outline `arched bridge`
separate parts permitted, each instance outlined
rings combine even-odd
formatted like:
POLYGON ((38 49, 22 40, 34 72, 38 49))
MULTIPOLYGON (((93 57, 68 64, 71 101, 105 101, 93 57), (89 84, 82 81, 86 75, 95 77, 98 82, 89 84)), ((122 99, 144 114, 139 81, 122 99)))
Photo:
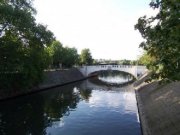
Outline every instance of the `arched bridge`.
POLYGON ((91 66, 83 66, 79 68, 79 71, 85 76, 89 76, 91 73, 104 70, 116 70, 128 73, 132 75, 136 78, 139 76, 143 75, 146 71, 147 73, 147 68, 144 66, 140 66, 124 65, 95 65, 91 66))

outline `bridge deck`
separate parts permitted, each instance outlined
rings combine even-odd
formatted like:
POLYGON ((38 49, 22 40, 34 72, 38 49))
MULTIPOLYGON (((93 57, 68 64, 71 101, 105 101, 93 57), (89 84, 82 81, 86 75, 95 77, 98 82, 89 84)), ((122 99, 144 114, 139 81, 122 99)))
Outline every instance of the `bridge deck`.
POLYGON ((137 75, 141 75, 145 73, 146 71, 147 73, 147 68, 145 66, 141 66, 125 65, 92 65, 90 66, 84 66, 79 68, 79 69, 84 76, 87 76, 92 73, 95 72, 103 70, 116 70, 126 72, 132 75, 136 78, 139 76, 137 75))

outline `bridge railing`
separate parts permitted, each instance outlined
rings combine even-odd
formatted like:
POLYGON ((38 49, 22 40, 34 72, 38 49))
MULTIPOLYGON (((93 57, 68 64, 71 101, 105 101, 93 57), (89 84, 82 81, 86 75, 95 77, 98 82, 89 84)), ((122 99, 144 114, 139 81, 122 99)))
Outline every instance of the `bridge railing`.
POLYGON ((90 65, 86 66, 87 65, 81 67, 99 67, 104 68, 108 67, 121 68, 131 68, 135 66, 133 65, 90 65))
POLYGON ((117 70, 129 73, 136 77, 136 78, 140 75, 144 74, 147 70, 145 66, 141 66, 125 65, 93 65, 89 66, 83 66, 79 68, 80 71, 86 76, 87 76, 91 73, 96 72, 94 71, 107 70, 117 70))

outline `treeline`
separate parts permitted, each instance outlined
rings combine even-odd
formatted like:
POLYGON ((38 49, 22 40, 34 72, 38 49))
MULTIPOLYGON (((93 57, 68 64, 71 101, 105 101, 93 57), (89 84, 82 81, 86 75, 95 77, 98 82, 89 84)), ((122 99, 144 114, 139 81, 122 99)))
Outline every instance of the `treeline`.
POLYGON ((41 24, 36 23, 35 15, 37 11, 33 8, 32 3, 33 0, 1 0, 0 3, 0 89, 6 89, 6 91, 11 90, 16 90, 25 89, 33 87, 39 83, 43 79, 43 75, 44 69, 51 67, 57 67, 61 65, 64 67, 72 67, 73 65, 84 64, 90 64, 93 60, 89 49, 83 49, 81 55, 78 55, 76 48, 63 47, 61 43, 57 41, 54 35, 51 31, 47 29, 47 27, 41 24))
MULTIPOLYGON (((139 65, 140 61, 139 63, 139 60, 129 60, 125 59, 119 60, 114 60, 100 59, 94 59, 93 63, 94 65, 103 64, 112 64, 127 65, 139 65)), ((140 65, 144 65, 142 62, 140 65)))
POLYGON ((80 53, 79 55, 77 49, 73 47, 74 48, 66 47, 68 46, 64 47, 59 41, 53 41, 51 45, 46 48, 46 52, 48 55, 48 60, 49 66, 47 67, 51 69, 54 68, 70 68, 74 66, 86 65, 90 65, 93 64, 93 59, 90 50, 86 48, 81 51, 81 55, 80 53))
POLYGON ((148 18, 145 16, 141 17, 138 19, 138 23, 135 25, 135 29, 139 30, 139 31, 144 39, 144 43, 143 41, 140 45, 141 49, 142 48, 146 51, 140 59, 152 72, 152 79, 158 79, 166 81, 179 81, 180 79, 180 4, 179 0, 155 0, 150 3, 150 7, 157 10, 158 8, 158 13, 154 16, 148 18))

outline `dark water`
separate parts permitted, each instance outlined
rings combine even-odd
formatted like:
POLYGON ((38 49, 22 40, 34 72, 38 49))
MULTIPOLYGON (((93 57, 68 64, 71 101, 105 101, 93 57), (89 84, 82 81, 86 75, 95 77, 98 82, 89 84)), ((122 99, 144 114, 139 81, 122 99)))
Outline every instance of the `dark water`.
POLYGON ((0 135, 139 135, 141 134, 139 121, 138 116, 136 103, 135 94, 131 85, 124 87, 103 86, 97 85, 87 80, 82 82, 73 84, 67 86, 61 87, 44 92, 5 102, 0 103, 0 135))

